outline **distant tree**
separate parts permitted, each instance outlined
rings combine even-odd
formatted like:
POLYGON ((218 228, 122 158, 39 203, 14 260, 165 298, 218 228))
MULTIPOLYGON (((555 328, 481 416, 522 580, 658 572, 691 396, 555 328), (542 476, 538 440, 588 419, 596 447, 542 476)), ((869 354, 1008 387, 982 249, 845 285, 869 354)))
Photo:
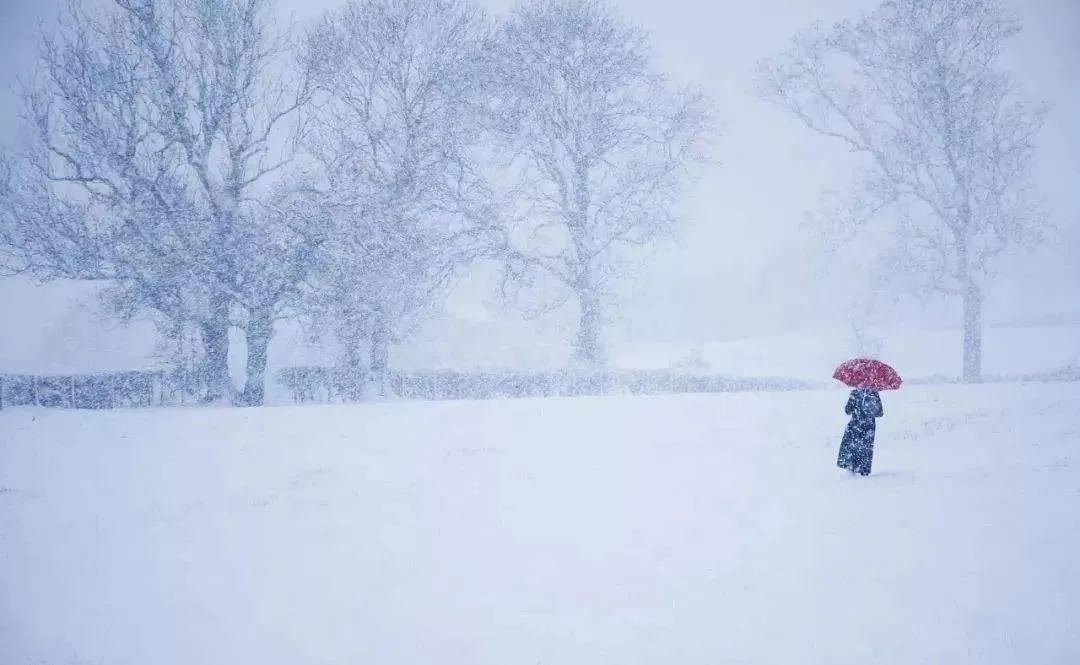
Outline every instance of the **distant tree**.
MULTIPOLYGON (((194 324, 200 332, 208 402, 227 397, 230 316, 235 308, 242 310, 257 345, 270 305, 265 298, 283 289, 259 290, 253 284, 275 279, 252 274, 257 265, 273 274, 295 274, 290 266, 271 265, 280 254, 265 252, 287 239, 268 227, 252 200, 266 194, 276 173, 291 159, 299 112, 307 102, 308 90, 302 78, 286 75, 287 35, 274 33, 268 0, 115 0, 106 4, 71 3, 61 19, 58 35, 46 39, 39 58, 39 74, 26 88, 25 101, 31 139, 15 157, 18 174, 11 183, 7 219, 0 237, 17 268, 44 278, 109 279, 125 293, 114 300, 131 308, 148 308, 169 319, 194 324)), ((247 398, 262 394, 253 382, 247 398)))
POLYGON ((924 287, 959 296, 963 304, 963 378, 975 382, 981 377, 983 301, 996 256, 1009 248, 1026 246, 1039 241, 1045 222, 1030 185, 1030 172, 1043 113, 1020 100, 1011 78, 997 66, 1004 43, 1019 31, 1019 22, 1005 11, 1000 0, 890 0, 860 19, 840 23, 830 30, 817 28, 796 36, 789 50, 760 64, 760 83, 763 96, 791 112, 809 128, 840 141, 852 151, 865 157, 866 171, 857 186, 847 213, 839 221, 857 226, 886 208, 895 213, 897 228, 896 244, 884 256, 893 269, 908 268, 924 287))
POLYGON ((655 69, 644 32, 620 19, 609 4, 596 0, 540 0, 519 5, 501 28, 492 51, 493 111, 501 146, 517 176, 512 189, 519 214, 511 215, 506 258, 516 277, 536 271, 554 279, 565 294, 577 300, 580 318, 574 348, 579 362, 594 367, 606 361, 600 332, 618 280, 631 274, 638 262, 628 248, 640 248, 673 234, 677 226, 679 193, 691 164, 703 158, 703 141, 711 121, 703 96, 691 91, 673 91, 655 69))
POLYGON ((317 87, 319 110, 306 144, 325 172, 324 204, 332 242, 321 253, 321 280, 312 305, 333 328, 355 377, 370 374, 377 394, 385 394, 391 344, 407 332, 411 323, 431 308, 457 267, 477 253, 490 229, 490 194, 476 162, 483 143, 481 119, 483 48, 490 33, 489 23, 482 11, 462 0, 355 0, 340 10, 328 13, 308 37, 304 57, 317 87))

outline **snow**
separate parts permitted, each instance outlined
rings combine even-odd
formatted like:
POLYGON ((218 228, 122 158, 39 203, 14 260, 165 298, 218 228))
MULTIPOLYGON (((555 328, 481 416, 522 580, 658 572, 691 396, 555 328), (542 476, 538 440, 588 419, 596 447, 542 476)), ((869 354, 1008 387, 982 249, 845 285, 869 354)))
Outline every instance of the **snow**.
MULTIPOLYGON (((854 346, 850 331, 836 330, 749 338, 700 344, 703 359, 710 370, 734 377, 766 376, 813 380, 829 377, 839 363, 866 352, 854 346)), ((984 332, 984 372, 986 376, 1021 376, 1056 372, 1069 367, 1080 367, 1080 325, 988 327, 984 332)), ((870 355, 886 359, 907 379, 942 377, 958 377, 961 373, 961 331, 957 329, 920 329, 899 327, 873 332, 881 344, 880 350, 870 355)), ((657 345, 624 350, 616 359, 620 367, 645 369, 672 366, 688 356, 692 348, 685 345, 657 345)))
POLYGON ((90 282, 71 281, 36 284, 25 278, 0 278, 0 341, 0 373, 52 375, 88 374, 105 372, 160 369, 164 363, 155 354, 156 332, 148 321, 140 320, 125 324, 110 318, 100 304, 101 286, 90 282))
MULTIPOLYGON (((101 288, 89 282, 61 283, 32 286, 25 280, 0 279, 0 302, 34 304, 15 308, 17 316, 0 317, 0 373, 63 375, 161 368, 163 360, 155 354, 156 335, 152 325, 141 319, 127 325, 109 320, 96 301, 101 288)), ((544 322, 506 316, 485 321, 463 310, 442 316, 420 326, 415 335, 393 350, 393 367, 406 371, 449 370, 512 370, 557 371, 567 366, 571 333, 544 322)), ((839 363, 861 353, 852 344, 850 330, 837 329, 730 340, 649 344, 624 342, 612 344, 612 366, 621 369, 663 369, 677 367, 699 349, 706 366, 696 369, 737 378, 773 377, 817 381, 830 376, 839 363)), ((1080 367, 1080 325, 1066 316, 1037 325, 988 327, 985 331, 985 373, 989 376, 1024 376, 1080 367)), ((909 379, 960 375, 960 330, 895 327, 872 332, 883 342, 880 354, 909 379)), ((315 343, 296 321, 281 321, 270 345, 268 393, 272 402, 288 402, 291 393, 273 382, 274 373, 284 367, 333 364, 338 352, 330 339, 315 343)), ((231 368, 234 384, 243 385, 245 348, 240 333, 234 329, 231 368)))
POLYGON ((349 663, 530 664, 896 663, 1080 663, 1080 468, 1073 463, 1080 426, 1080 384, 1011 385, 913 387, 885 395, 873 476, 853 479, 833 466, 844 421, 842 391, 267 408, 78 412, 19 409, 0 411, 0 663, 133 665, 349 663))

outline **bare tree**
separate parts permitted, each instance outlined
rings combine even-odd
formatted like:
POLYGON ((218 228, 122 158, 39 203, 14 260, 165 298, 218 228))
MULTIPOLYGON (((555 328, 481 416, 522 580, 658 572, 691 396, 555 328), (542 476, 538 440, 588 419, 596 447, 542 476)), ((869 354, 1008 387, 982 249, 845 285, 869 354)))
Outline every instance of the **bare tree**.
POLYGON ((19 257, 22 269, 45 277, 109 279, 127 291, 126 303, 198 325, 203 348, 208 401, 219 401, 227 395, 230 313, 234 307, 253 312, 267 308, 262 295, 251 300, 252 226, 252 198, 291 157, 298 113, 309 93, 303 81, 282 74, 288 39, 272 29, 269 0, 117 0, 89 7, 73 1, 62 18, 58 35, 44 41, 37 77, 26 87, 26 115, 34 137, 17 158, 29 171, 12 189, 17 214, 9 216, 4 241, 19 257))
POLYGON ((858 224, 887 208, 896 213, 897 242, 888 258, 894 266, 907 266, 930 287, 963 299, 963 376, 966 381, 980 380, 982 351, 982 313, 985 290, 995 257, 1012 246, 1024 246, 1039 240, 1045 222, 1029 185, 1035 138, 1044 114, 1019 99, 1014 83, 997 65, 1003 44, 1019 30, 1019 22, 1005 11, 1000 0, 890 0, 860 19, 840 23, 830 30, 816 29, 797 36, 789 50, 761 64, 762 94, 791 112, 809 128, 843 142, 851 151, 865 157, 866 173, 857 186, 848 222, 858 224))
POLYGON ((645 33, 621 20, 607 3, 596 0, 542 0, 519 5, 500 31, 493 53, 494 116, 503 146, 518 176, 512 191, 519 204, 510 229, 507 255, 515 269, 536 269, 554 279, 563 291, 578 300, 580 321, 574 346, 578 360, 592 367, 605 362, 601 330, 617 281, 631 273, 636 263, 626 249, 648 245, 676 232, 678 197, 690 165, 703 157, 703 139, 709 127, 709 112, 700 93, 672 90, 654 69, 645 33))
POLYGON ((490 195, 476 164, 476 153, 482 142, 480 105, 482 48, 489 34, 488 21, 481 11, 461 0, 358 0, 326 16, 308 38, 305 59, 319 89, 319 109, 307 146, 323 167, 326 183, 324 202, 333 242, 325 248, 316 305, 332 323, 348 364, 360 372, 361 347, 366 346, 376 393, 384 395, 391 343, 407 332, 412 321, 431 307, 457 267, 475 253, 490 218, 490 195))

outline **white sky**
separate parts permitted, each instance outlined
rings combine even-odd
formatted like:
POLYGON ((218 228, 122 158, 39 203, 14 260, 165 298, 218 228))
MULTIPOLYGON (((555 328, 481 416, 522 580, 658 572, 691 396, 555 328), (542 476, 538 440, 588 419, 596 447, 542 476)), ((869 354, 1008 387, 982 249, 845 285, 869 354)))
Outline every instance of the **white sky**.
MULTIPOLYGON (((632 21, 649 29, 660 65, 677 82, 698 85, 712 97, 724 131, 716 142, 716 164, 708 167, 692 191, 682 244, 660 255, 644 273, 636 295, 624 305, 616 336, 697 340, 809 328, 840 323, 846 303, 842 287, 819 277, 814 239, 800 227, 806 211, 814 209, 822 186, 843 187, 851 178, 850 163, 839 146, 809 133, 791 118, 752 95, 752 71, 757 60, 783 47, 794 32, 816 21, 831 23, 875 6, 874 0, 621 0, 613 3, 632 21)), ((1028 99, 1050 103, 1052 110, 1041 141, 1037 182, 1070 246, 1080 250, 1080 108, 1080 0, 1010 0, 1026 26, 1005 56, 1028 99)), ((987 305, 992 317, 1000 320, 1050 312, 1079 312, 1080 252, 1057 251, 1010 265, 987 305)), ((0 20, 0 140, 11 141, 17 132, 14 78, 31 63, 38 23, 54 17, 59 0, 2 0, 0 20)), ((939 323, 957 315, 958 304, 932 304, 928 306, 907 305, 897 314, 909 322, 939 323)), ((302 23, 339 4, 339 0, 278 0, 281 8, 302 23)), ((507 0, 485 0, 480 3, 498 14, 511 5, 507 0)), ((455 300, 463 308, 478 290, 465 287, 455 300)), ((3 288, 0 299, 19 300, 20 289, 3 288)), ((0 311, 8 312, 25 303, 0 302, 0 311)))

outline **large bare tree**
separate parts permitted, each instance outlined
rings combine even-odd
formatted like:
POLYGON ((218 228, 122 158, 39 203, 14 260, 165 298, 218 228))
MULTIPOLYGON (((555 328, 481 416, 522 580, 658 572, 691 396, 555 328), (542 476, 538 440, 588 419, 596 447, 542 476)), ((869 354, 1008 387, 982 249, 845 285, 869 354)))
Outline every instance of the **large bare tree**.
POLYGON ((1005 10, 1000 0, 889 0, 859 19, 843 22, 828 30, 816 28, 797 36, 788 50, 762 63, 760 84, 764 96, 788 110, 811 129, 837 140, 866 159, 851 203, 841 221, 859 225, 885 209, 892 210, 898 231, 895 245, 887 255, 895 269, 909 268, 927 287, 960 297, 963 305, 963 378, 975 382, 981 377, 983 302, 996 255, 1040 240, 1045 223, 1030 184, 1030 172, 1043 112, 1021 100, 1011 79, 997 62, 1006 41, 1020 30, 1019 21, 1005 10))
POLYGON ((245 258, 235 262, 233 273, 238 292, 234 324, 243 330, 246 343, 246 382, 239 401, 244 405, 253 406, 263 404, 268 350, 276 322, 288 318, 297 318, 304 311, 303 298, 318 279, 318 257, 328 240, 324 214, 319 205, 319 197, 311 195, 310 177, 294 173, 259 198, 255 205, 247 207, 234 239, 234 254, 245 258))
POLYGON ((655 69, 645 33, 619 18, 610 4, 597 0, 542 0, 520 4, 502 27, 492 51, 495 123, 517 176, 512 189, 518 203, 509 233, 511 265, 523 269, 537 269, 556 281, 562 292, 578 301, 580 318, 574 346, 577 359, 586 366, 598 366, 606 361, 600 332, 618 282, 632 272, 636 264, 627 248, 639 248, 674 233, 678 222, 678 199, 689 166, 703 157, 703 139, 709 126, 709 112, 700 93, 673 90, 655 69))
MULTIPOLYGON (((16 156, 18 175, 9 181, 9 210, 2 237, 22 269, 43 277, 109 279, 127 293, 121 301, 197 326, 201 338, 208 401, 220 401, 228 395, 228 333, 233 311, 239 308, 255 335, 248 343, 262 344, 269 296, 287 291, 278 284, 269 289, 254 289, 253 265, 267 266, 267 255, 251 253, 268 245, 267 226, 253 227, 253 197, 267 191, 275 173, 290 160, 298 113, 308 100, 303 78, 286 75, 287 39, 273 29, 270 0, 117 0, 100 4, 70 3, 56 35, 45 39, 37 75, 26 87, 26 116, 33 137, 16 156)), ((246 393, 249 399, 261 395, 261 372, 256 368, 255 382, 246 393)))
POLYGON ((314 303, 334 329, 347 364, 358 374, 371 373, 376 394, 385 394, 391 344, 408 330, 410 322, 433 305, 455 268, 476 252, 490 216, 489 192, 477 166, 477 152, 482 143, 481 106, 483 47, 490 34, 489 23, 483 12, 464 0, 357 0, 327 15, 308 37, 305 57, 319 92, 319 110, 306 144, 322 167, 325 178, 324 204, 333 240, 321 254, 321 279, 314 303))

